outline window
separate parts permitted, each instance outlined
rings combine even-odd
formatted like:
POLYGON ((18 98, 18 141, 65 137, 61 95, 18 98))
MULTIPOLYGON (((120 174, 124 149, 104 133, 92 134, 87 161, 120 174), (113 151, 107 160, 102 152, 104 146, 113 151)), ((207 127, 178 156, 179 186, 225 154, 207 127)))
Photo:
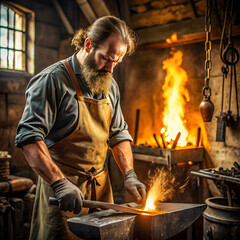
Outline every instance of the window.
POLYGON ((34 31, 34 14, 26 9, 22 10, 20 6, 9 5, 1 3, 0 8, 0 70, 14 70, 26 72, 33 74, 34 70, 34 43, 35 37, 33 33, 34 31))
POLYGON ((22 13, 6 6, 1 3, 1 10, 0 33, 1 40, 0 49, 1 56, 0 63, 0 67, 8 69, 20 70, 25 71, 25 54, 26 32, 26 16, 22 13))

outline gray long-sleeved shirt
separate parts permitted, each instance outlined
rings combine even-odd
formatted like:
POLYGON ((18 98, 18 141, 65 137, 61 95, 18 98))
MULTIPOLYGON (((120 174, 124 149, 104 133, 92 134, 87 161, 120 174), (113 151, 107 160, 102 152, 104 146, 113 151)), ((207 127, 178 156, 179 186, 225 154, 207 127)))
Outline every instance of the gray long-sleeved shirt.
MULTIPOLYGON (((39 141, 44 140, 48 148, 49 147, 69 135, 74 131, 77 124, 79 111, 76 92, 71 80, 64 66, 60 61, 43 70, 31 79, 26 90, 26 105, 21 119, 17 128, 15 143, 17 147, 21 147, 22 143, 39 141)), ((124 140, 128 140, 132 141, 132 138, 127 130, 128 128, 123 116, 120 105, 120 95, 118 86, 115 80, 112 78, 112 84, 108 91, 111 109, 111 123, 109 133, 109 146, 111 147, 124 140)), ((91 93, 84 80, 81 74, 80 67, 76 60, 75 53, 68 60, 72 67, 78 81, 84 97, 99 100, 106 98, 104 94, 94 95, 91 93)))

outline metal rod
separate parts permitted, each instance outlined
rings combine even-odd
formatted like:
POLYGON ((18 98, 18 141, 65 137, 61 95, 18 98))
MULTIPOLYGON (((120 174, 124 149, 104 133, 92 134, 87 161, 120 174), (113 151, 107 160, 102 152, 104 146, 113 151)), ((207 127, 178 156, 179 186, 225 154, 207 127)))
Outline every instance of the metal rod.
POLYGON ((137 109, 136 114, 135 130, 134 140, 134 144, 137 144, 138 133, 139 125, 140 111, 140 109, 137 109))
POLYGON ((181 135, 181 131, 180 133, 179 131, 173 143, 172 148, 173 149, 175 149, 178 141, 181 135))
POLYGON ((225 72, 226 72, 225 68, 226 69, 223 65, 222 70, 223 74, 222 85, 222 92, 221 107, 221 112, 223 112, 224 98, 224 84, 225 80, 224 82, 226 74, 225 72))
POLYGON ((199 145, 201 137, 201 128, 199 127, 197 132, 197 136, 196 147, 199 147, 199 145))
POLYGON ((230 87, 229 94, 229 106, 228 113, 231 113, 231 109, 230 111, 231 107, 231 101, 232 89, 232 85, 233 71, 233 66, 231 66, 230 82, 230 86, 229 89, 230 87))
MULTIPOLYGON (((108 209, 112 209, 117 211, 121 211, 129 213, 138 214, 145 214, 149 215, 153 214, 154 215, 155 213, 150 211, 146 211, 129 207, 121 205, 114 204, 106 202, 97 201, 87 200, 83 200, 83 207, 88 208, 95 208, 108 209)), ((59 205, 57 198, 51 197, 49 197, 49 205, 59 205)))
POLYGON ((164 138, 162 132, 160 135, 162 140, 164 150, 165 149, 167 149, 166 146, 164 138))
POLYGON ((234 74, 235 88, 236 100, 237 114, 237 121, 239 117, 239 111, 238 96, 237 82, 236 73, 236 64, 234 64, 234 74))
POLYGON ((161 147, 158 141, 155 133, 154 132, 153 136, 157 144, 158 148, 162 148, 161 147))
POLYGON ((232 207, 233 205, 232 199, 232 195, 231 188, 230 189, 229 185, 227 185, 227 192, 228 206, 232 207))

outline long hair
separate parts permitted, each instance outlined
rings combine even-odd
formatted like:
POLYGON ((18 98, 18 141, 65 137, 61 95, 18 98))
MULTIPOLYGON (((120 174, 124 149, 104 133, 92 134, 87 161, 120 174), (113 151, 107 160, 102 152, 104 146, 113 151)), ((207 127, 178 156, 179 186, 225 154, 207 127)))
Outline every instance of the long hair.
POLYGON ((73 38, 71 44, 76 47, 75 48, 77 51, 84 47, 84 43, 86 38, 89 37, 92 41, 94 47, 96 47, 104 42, 111 34, 115 34, 126 44, 127 48, 127 54, 130 55, 135 51, 137 44, 137 37, 133 30, 132 30, 127 26, 125 22, 113 16, 105 16, 96 20, 90 27, 85 30, 86 29, 81 29, 76 32, 73 38))

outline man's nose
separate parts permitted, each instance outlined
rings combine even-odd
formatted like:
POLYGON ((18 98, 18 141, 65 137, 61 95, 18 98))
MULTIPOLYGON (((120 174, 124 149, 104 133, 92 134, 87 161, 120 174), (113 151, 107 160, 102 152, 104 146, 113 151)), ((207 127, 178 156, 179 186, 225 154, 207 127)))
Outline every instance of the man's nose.
POLYGON ((113 73, 113 70, 116 65, 116 63, 112 61, 110 61, 110 62, 106 64, 105 68, 109 73, 113 73))

